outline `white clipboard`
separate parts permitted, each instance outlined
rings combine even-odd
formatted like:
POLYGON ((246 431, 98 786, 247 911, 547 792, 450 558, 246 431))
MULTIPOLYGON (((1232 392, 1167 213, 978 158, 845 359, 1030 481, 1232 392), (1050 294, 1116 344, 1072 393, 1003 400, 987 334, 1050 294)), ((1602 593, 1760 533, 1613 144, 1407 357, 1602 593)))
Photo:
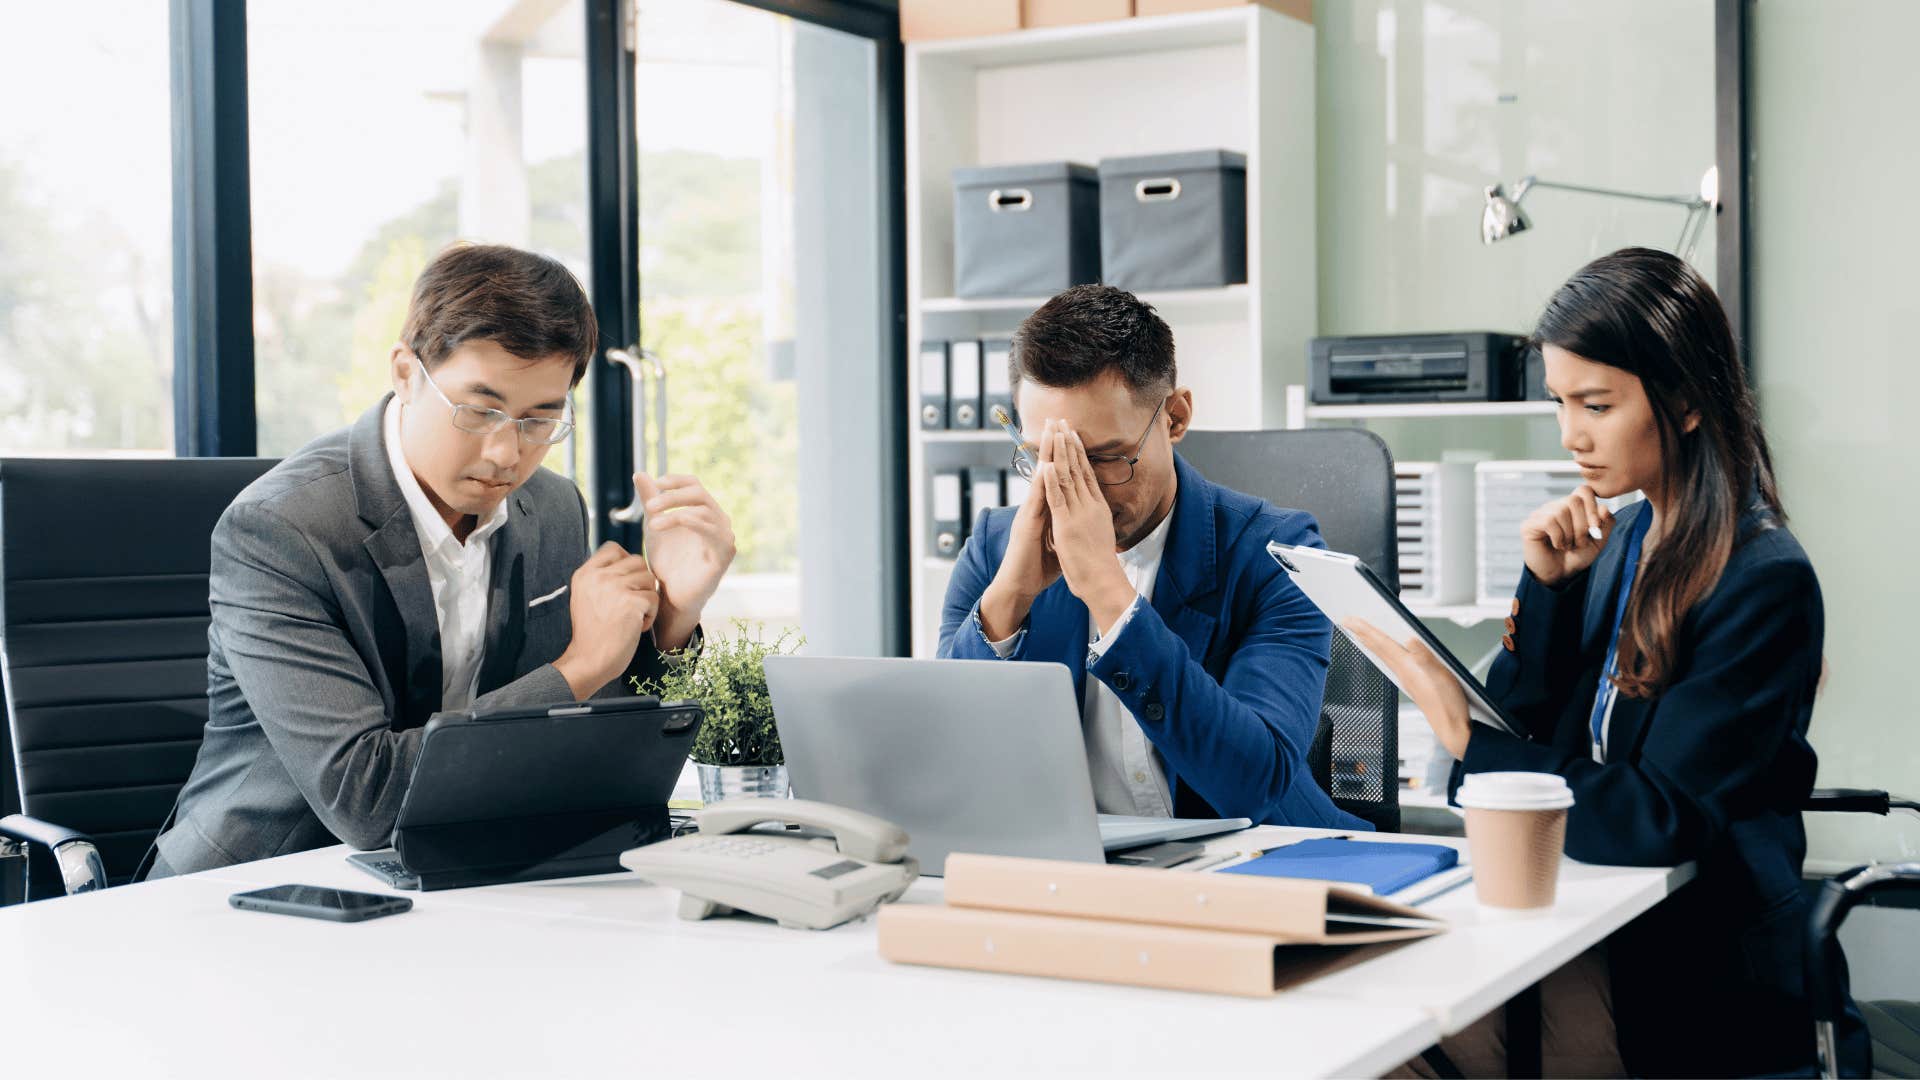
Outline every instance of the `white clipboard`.
POLYGON ((1471 719, 1526 739, 1525 730, 1493 700, 1485 688, 1370 569, 1361 559, 1348 554, 1270 542, 1266 549, 1293 581, 1321 610, 1341 633, 1398 687, 1398 678, 1342 626, 1346 618, 1359 617, 1400 643, 1417 637, 1449 668, 1466 697, 1471 719))

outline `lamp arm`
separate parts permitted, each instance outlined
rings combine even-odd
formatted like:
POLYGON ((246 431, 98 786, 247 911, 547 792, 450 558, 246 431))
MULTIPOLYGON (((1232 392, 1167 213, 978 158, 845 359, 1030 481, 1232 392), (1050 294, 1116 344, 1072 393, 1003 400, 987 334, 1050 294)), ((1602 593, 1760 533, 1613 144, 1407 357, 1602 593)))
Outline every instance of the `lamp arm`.
POLYGON ((1700 208, 1710 205, 1706 200, 1698 196, 1670 195, 1654 195, 1621 190, 1549 181, 1540 181, 1530 176, 1522 179, 1516 187, 1513 201, 1517 204, 1525 193, 1535 187, 1548 188, 1582 193, 1685 206, 1691 208, 1700 208))

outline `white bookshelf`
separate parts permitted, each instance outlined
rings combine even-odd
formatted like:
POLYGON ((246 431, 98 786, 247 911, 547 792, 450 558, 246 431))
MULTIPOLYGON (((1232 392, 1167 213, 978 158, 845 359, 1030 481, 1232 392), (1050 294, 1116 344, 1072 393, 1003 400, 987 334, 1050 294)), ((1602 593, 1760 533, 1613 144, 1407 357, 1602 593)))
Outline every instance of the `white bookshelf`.
MULTIPOLYGON (((1458 418, 1466 417, 1503 418, 1553 417, 1556 409, 1554 402, 1483 402, 1385 403, 1326 405, 1309 404, 1306 384, 1287 386, 1284 391, 1285 428, 1299 429, 1311 426, 1316 421, 1353 421, 1458 418)), ((1438 604, 1408 601, 1407 608, 1423 619, 1450 621, 1462 627, 1469 627, 1485 621, 1505 619, 1509 613, 1506 605, 1480 604, 1438 604)))
MULTIPOLYGON (((1256 4, 1202 12, 908 44, 905 57, 909 358, 916 358, 921 340, 1005 336, 1047 297, 980 300, 953 297, 953 168, 1063 160, 1094 164, 1107 157, 1217 148, 1243 152, 1248 158, 1248 283, 1221 288, 1141 293, 1169 323, 1177 342, 1181 382, 1195 391, 1195 428, 1240 429, 1283 426, 1287 418, 1286 386, 1305 382, 1306 345, 1316 330, 1314 27, 1256 4)), ((927 488, 935 469, 1006 464, 1004 432, 922 432, 915 426, 909 441, 913 649, 916 656, 930 656, 936 648, 940 607, 953 564, 929 555, 927 488)), ((909 363, 907 409, 918 415, 918 363, 909 363)))

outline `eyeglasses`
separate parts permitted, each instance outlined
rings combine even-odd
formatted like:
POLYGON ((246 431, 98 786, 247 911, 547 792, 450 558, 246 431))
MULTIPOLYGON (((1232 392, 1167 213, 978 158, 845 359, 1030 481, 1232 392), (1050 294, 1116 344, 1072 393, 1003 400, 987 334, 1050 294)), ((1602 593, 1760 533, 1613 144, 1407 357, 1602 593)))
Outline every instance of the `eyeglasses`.
MULTIPOLYGON (((1088 454, 1087 458, 1097 482, 1103 486, 1123 486, 1132 479, 1135 466, 1165 404, 1164 398, 1151 418, 1131 454, 1126 456, 1088 454)), ((1013 455, 1011 466, 1018 475, 1029 480, 1033 478, 1036 460, 1029 446, 1023 444, 1013 455)))
POLYGON ((575 425, 569 420, 538 417, 515 418, 498 409, 451 402, 422 363, 421 370, 425 381, 452 410, 451 423, 457 430, 478 435, 490 435, 510 423, 518 426, 520 440, 533 445, 554 445, 568 438, 575 425))

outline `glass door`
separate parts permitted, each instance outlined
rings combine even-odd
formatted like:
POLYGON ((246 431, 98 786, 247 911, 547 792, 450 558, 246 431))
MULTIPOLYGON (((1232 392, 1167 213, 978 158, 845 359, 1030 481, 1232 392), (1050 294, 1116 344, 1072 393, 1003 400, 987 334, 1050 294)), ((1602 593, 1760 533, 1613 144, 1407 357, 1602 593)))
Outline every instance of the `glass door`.
MULTIPOLYGON (((698 475, 732 518, 739 554, 705 618, 709 634, 727 632, 736 618, 773 636, 789 626, 804 633, 811 652, 872 655, 888 652, 897 591, 889 586, 889 568, 897 564, 889 442, 900 398, 889 375, 894 336, 884 195, 879 46, 868 38, 728 0, 650 0, 638 8, 603 12, 620 26, 618 71, 588 75, 595 121, 591 167, 596 302, 606 348, 594 374, 593 482, 600 533, 629 546, 639 538, 630 475, 634 468, 698 475), (600 191, 602 174, 617 163, 619 185, 600 191)), ((598 64, 594 41, 613 30, 589 13, 589 49, 598 64)))

